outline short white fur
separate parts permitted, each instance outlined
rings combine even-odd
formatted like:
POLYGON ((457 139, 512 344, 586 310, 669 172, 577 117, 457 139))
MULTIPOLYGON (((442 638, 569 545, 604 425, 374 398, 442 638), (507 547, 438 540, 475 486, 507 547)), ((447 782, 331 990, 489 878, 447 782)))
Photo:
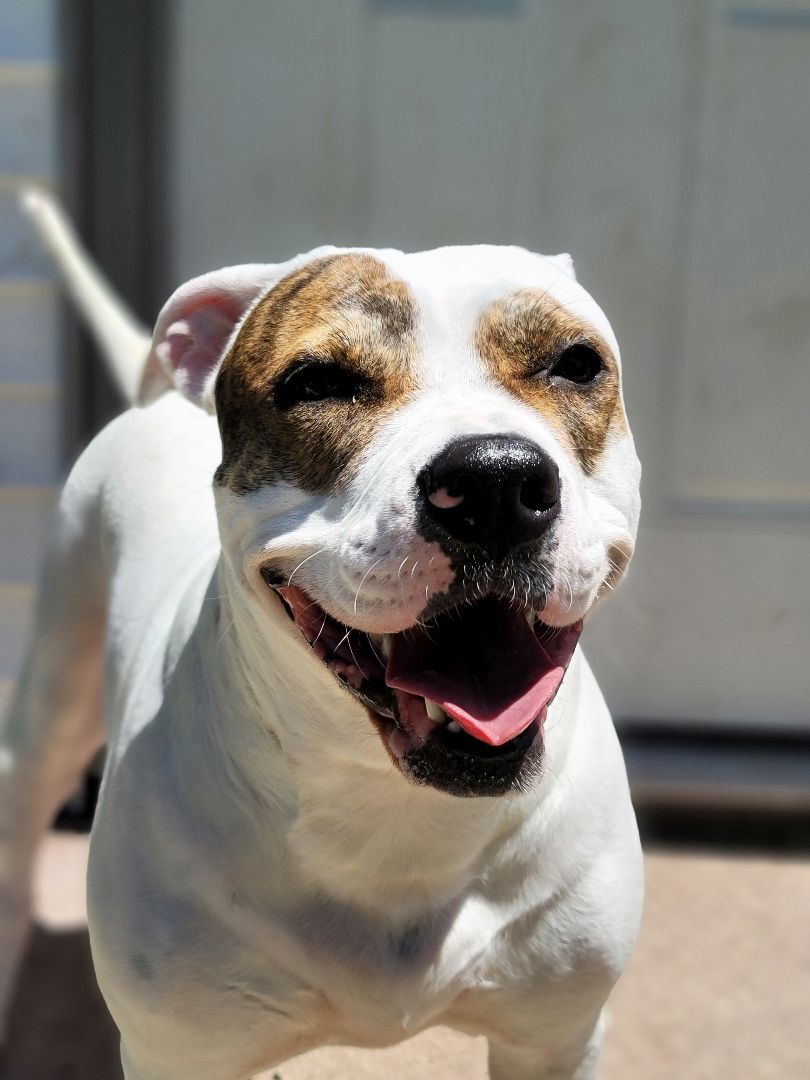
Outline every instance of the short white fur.
MULTIPOLYGON (((414 532, 412 494, 414 474, 434 451, 461 432, 514 431, 536 441, 558 462, 565 491, 558 582, 543 617, 555 623, 581 616, 594 604, 613 544, 632 548, 638 512, 638 468, 629 435, 607 450, 593 476, 585 477, 542 419, 492 381, 471 346, 474 321, 485 305, 512 287, 537 286, 586 316, 613 345, 608 322, 562 263, 510 248, 472 248, 419 254, 379 253, 416 296, 423 367, 418 394, 382 427, 346 491, 316 497, 285 484, 244 496, 210 488, 220 451, 216 420, 172 390, 114 420, 78 460, 62 496, 29 663, 2 732, 0 786, 0 1003, 10 992, 27 925, 29 875, 36 838, 105 738, 108 760, 92 840, 88 888, 90 930, 98 980, 121 1034, 126 1080, 238 1080, 325 1042, 383 1047, 438 1022, 488 1038, 492 1080, 586 1080, 595 1076, 604 1001, 627 959, 637 932, 643 888, 640 851, 621 753, 601 694, 579 650, 547 717, 545 769, 531 790, 501 799, 462 799, 408 784, 392 765, 365 712, 316 658, 257 572, 271 555, 328 610, 352 624, 377 632, 410 626, 426 597, 447 587, 453 573, 443 553, 414 532)), ((256 282, 268 288, 279 272, 271 267, 256 282)))

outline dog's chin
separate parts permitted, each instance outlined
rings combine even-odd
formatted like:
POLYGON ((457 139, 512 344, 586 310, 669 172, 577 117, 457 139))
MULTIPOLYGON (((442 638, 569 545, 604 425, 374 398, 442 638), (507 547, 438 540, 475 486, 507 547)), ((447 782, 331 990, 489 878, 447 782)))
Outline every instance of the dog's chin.
POLYGON ((373 635, 336 620, 299 586, 283 585, 271 571, 261 571, 268 584, 279 597, 309 646, 342 686, 365 706, 386 750, 405 778, 417 785, 428 785, 454 796, 495 797, 526 789, 542 769, 543 725, 547 709, 558 690, 577 643, 582 623, 554 628, 539 620, 532 610, 520 608, 506 598, 493 593, 471 602, 432 606, 426 621, 392 635, 373 635))
POLYGON ((489 746, 462 732, 450 733, 444 724, 430 734, 424 744, 407 751, 400 764, 402 773, 415 784, 431 786, 455 797, 499 797, 528 789, 542 770, 543 752, 542 722, 535 718, 523 732, 498 747, 489 746))

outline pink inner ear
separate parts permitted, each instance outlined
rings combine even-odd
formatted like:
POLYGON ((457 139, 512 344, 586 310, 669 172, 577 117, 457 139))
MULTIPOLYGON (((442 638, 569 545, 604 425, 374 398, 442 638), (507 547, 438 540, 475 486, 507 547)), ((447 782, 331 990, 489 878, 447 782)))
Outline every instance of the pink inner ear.
POLYGON ((163 316, 168 323, 155 347, 156 355, 179 389, 190 398, 199 401, 204 391, 208 377, 215 368, 231 334, 247 305, 247 298, 222 290, 208 289, 193 294, 186 299, 182 297, 163 316))

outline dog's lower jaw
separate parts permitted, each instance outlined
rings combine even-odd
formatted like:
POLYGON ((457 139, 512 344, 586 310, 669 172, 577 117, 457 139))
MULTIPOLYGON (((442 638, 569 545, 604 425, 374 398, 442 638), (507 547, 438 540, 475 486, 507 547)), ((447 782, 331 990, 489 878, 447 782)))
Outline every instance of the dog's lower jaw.
POLYGON ((543 725, 549 707, 561 685, 582 631, 582 622, 553 629, 537 619, 535 606, 516 607, 514 599, 493 591, 462 603, 449 593, 430 618, 393 635, 375 636, 333 616, 299 585, 285 584, 283 575, 266 565, 260 573, 268 588, 265 599, 276 596, 300 634, 301 661, 315 657, 345 691, 359 701, 395 766, 411 784, 437 787, 450 795, 465 797, 498 797, 528 788, 539 773, 543 754, 543 725))
MULTIPOLYGON (((214 706, 209 733, 189 729, 176 753, 178 761, 199 759, 199 743, 211 748, 204 765, 208 781, 190 784, 192 793, 236 785, 230 806, 243 820, 230 826, 235 835, 281 834, 288 864, 327 895, 397 919, 456 893, 488 846, 517 818, 542 801, 559 766, 559 737, 552 738, 550 770, 528 784, 516 786, 514 797, 461 799, 428 784, 411 783, 393 767, 366 711, 300 643, 297 629, 285 619, 269 627, 244 598, 228 591, 239 586, 222 567, 211 585, 198 630, 207 657, 216 656, 216 669, 207 676, 214 706), (284 696, 295 703, 295 710, 279 716, 271 704, 279 698, 282 677, 284 696), (306 712, 306 725, 296 718, 306 712)), ((196 665, 190 662, 185 693, 200 694, 200 687, 194 685, 196 665)), ((194 807, 189 812, 207 814, 206 807, 194 807)))

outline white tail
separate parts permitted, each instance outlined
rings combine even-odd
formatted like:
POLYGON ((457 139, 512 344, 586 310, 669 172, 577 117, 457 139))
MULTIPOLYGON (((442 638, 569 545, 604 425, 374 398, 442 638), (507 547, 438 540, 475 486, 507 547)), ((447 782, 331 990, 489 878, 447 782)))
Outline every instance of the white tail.
POLYGON ((139 323, 112 289, 81 244, 70 222, 58 202, 41 189, 27 188, 21 194, 21 206, 31 219, 62 274, 68 291, 101 350, 113 379, 129 404, 136 403, 150 345, 151 334, 139 323))

